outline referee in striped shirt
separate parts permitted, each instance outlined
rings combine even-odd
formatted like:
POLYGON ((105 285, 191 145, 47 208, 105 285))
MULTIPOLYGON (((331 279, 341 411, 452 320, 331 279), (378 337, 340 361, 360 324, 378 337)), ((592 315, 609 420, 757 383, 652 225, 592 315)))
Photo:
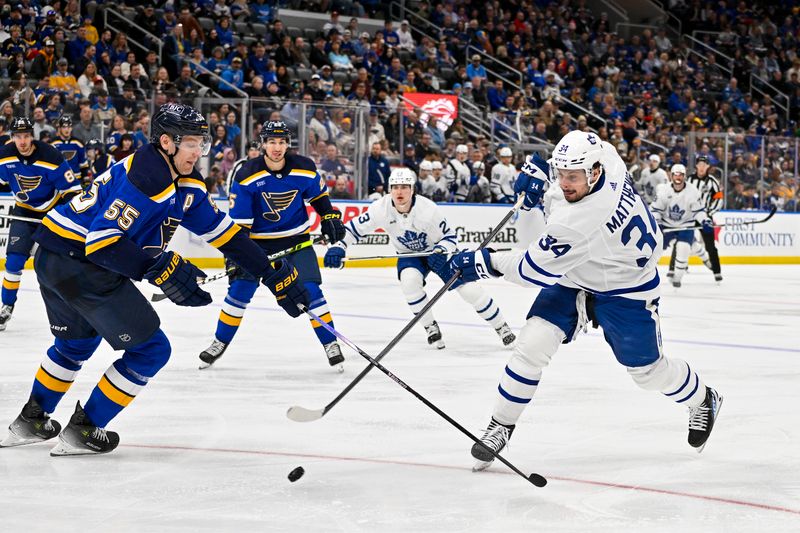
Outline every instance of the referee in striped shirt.
MULTIPOLYGON (((713 215, 721 209, 723 204, 723 195, 720 185, 719 178, 709 172, 710 168, 709 162, 707 156, 703 155, 699 155, 696 160, 695 168, 695 172, 688 178, 688 182, 694 185, 699 191, 701 196, 701 200, 705 205, 708 216, 713 219, 713 215)), ((711 263, 711 268, 714 274, 715 278, 718 282, 722 280, 720 261, 715 241, 715 233, 696 232, 702 236, 703 242, 711 263)))

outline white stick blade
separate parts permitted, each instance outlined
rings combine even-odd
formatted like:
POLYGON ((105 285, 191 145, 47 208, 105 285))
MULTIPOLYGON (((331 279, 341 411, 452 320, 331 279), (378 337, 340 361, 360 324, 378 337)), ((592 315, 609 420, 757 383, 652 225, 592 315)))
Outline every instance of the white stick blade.
POLYGON ((298 406, 292 406, 287 411, 287 417, 291 420, 298 422, 310 422, 322 418, 325 409, 311 410, 298 406))

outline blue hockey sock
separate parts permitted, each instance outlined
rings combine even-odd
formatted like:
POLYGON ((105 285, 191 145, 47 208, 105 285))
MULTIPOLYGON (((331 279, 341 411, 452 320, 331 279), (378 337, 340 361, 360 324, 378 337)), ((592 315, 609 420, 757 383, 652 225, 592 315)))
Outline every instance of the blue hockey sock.
POLYGON ((215 334, 216 339, 227 344, 231 342, 237 331, 240 325, 247 306, 249 304, 259 285, 258 281, 242 280, 237 279, 231 283, 220 313, 215 334))
MULTIPOLYGON (((315 283, 307 282, 304 284, 310 296, 310 302, 309 309, 323 321, 334 328, 333 320, 327 303, 319 285, 315 283)), ((312 319, 310 321, 316 335, 323 346, 336 340, 335 336, 323 327, 316 320, 312 319)))
POLYGON ((84 407, 85 412, 95 426, 103 428, 126 407, 128 406, 148 382, 168 361, 171 351, 170 346, 165 334, 159 329, 150 339, 125 351, 122 357, 114 362, 106 371, 94 389, 84 407))
POLYGON ((56 338, 53 346, 48 349, 47 354, 36 374, 32 389, 32 395, 46 413, 52 413, 64 395, 70 388, 82 365, 94 352, 101 341, 100 336, 94 338, 74 340, 67 340, 56 338))

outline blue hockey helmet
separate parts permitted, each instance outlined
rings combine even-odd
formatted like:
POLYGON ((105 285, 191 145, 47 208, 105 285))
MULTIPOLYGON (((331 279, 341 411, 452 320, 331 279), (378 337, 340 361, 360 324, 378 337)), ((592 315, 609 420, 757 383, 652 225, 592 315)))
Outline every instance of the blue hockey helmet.
POLYGON ((164 134, 170 135, 178 146, 183 136, 201 136, 203 140, 203 155, 207 155, 210 149, 209 125, 204 116, 191 106, 175 103, 169 103, 161 106, 151 120, 151 132, 150 141, 160 149, 160 137, 164 134))
POLYGON ((288 144, 291 140, 291 133, 288 127, 284 121, 271 121, 271 120, 264 123, 260 132, 260 136, 262 143, 267 141, 270 138, 285 138, 288 144))
POLYGON ((58 120, 57 124, 59 128, 64 127, 72 127, 73 125, 73 121, 72 117, 66 115, 62 115, 58 120))

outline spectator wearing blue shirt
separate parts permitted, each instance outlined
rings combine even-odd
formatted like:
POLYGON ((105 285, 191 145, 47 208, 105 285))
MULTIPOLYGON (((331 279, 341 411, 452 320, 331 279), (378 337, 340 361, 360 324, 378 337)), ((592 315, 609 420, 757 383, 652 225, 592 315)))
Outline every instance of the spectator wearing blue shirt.
POLYGON ((231 110, 226 116, 226 122, 225 126, 226 130, 226 142, 231 146, 236 146, 235 142, 237 138, 241 133, 241 127, 236 123, 237 119, 236 114, 231 110))
POLYGON ((86 26, 80 26, 76 31, 76 38, 68 42, 66 46, 65 55, 70 62, 73 66, 79 58, 84 55, 86 50, 91 44, 86 38, 86 26))
POLYGON ((399 57, 395 57, 391 59, 391 64, 387 72, 387 76, 395 80, 400 83, 404 82, 407 77, 406 72, 403 68, 401 63, 399 57))
POLYGON ((269 64, 271 62, 269 57, 266 53, 266 48, 263 42, 258 41, 254 47, 254 53, 247 58, 247 62, 248 70, 254 71, 256 75, 259 75, 263 77, 265 81, 278 81, 273 72, 272 79, 268 80, 266 74, 270 71, 269 64))
POLYGON ((475 77, 479 77, 483 79, 483 80, 487 79, 487 74, 486 69, 481 63, 481 58, 479 54, 474 54, 471 59, 472 61, 466 68, 467 77, 471 79, 475 77))
POLYGON ((267 24, 271 22, 273 17, 273 9, 271 3, 273 2, 268 3, 267 0, 257 0, 253 3, 250 3, 249 7, 254 14, 259 23, 267 24))
POLYGON ((230 67, 223 71, 222 76, 223 82, 220 82, 219 89, 222 94, 229 96, 239 94, 232 88, 236 88, 242 90, 244 86, 244 72, 242 69, 243 62, 241 57, 236 56, 231 61, 230 67))
POLYGON ((229 46, 233 46, 233 32, 231 26, 230 18, 226 16, 223 16, 216 27, 218 37, 220 44, 229 46))
POLYGON ((499 79, 495 81, 494 85, 488 88, 487 93, 488 102, 492 111, 496 111, 505 105, 505 102, 507 94, 503 87, 503 82, 499 79))
POLYGON ((368 159, 368 194, 377 193, 382 195, 386 190, 391 169, 388 159, 382 155, 381 145, 379 141, 372 144, 370 156, 368 159))
POLYGON ((379 32, 383 35, 385 45, 394 48, 398 46, 400 41, 399 36, 396 31, 393 30, 393 24, 391 20, 386 20, 384 24, 384 29, 379 32))

